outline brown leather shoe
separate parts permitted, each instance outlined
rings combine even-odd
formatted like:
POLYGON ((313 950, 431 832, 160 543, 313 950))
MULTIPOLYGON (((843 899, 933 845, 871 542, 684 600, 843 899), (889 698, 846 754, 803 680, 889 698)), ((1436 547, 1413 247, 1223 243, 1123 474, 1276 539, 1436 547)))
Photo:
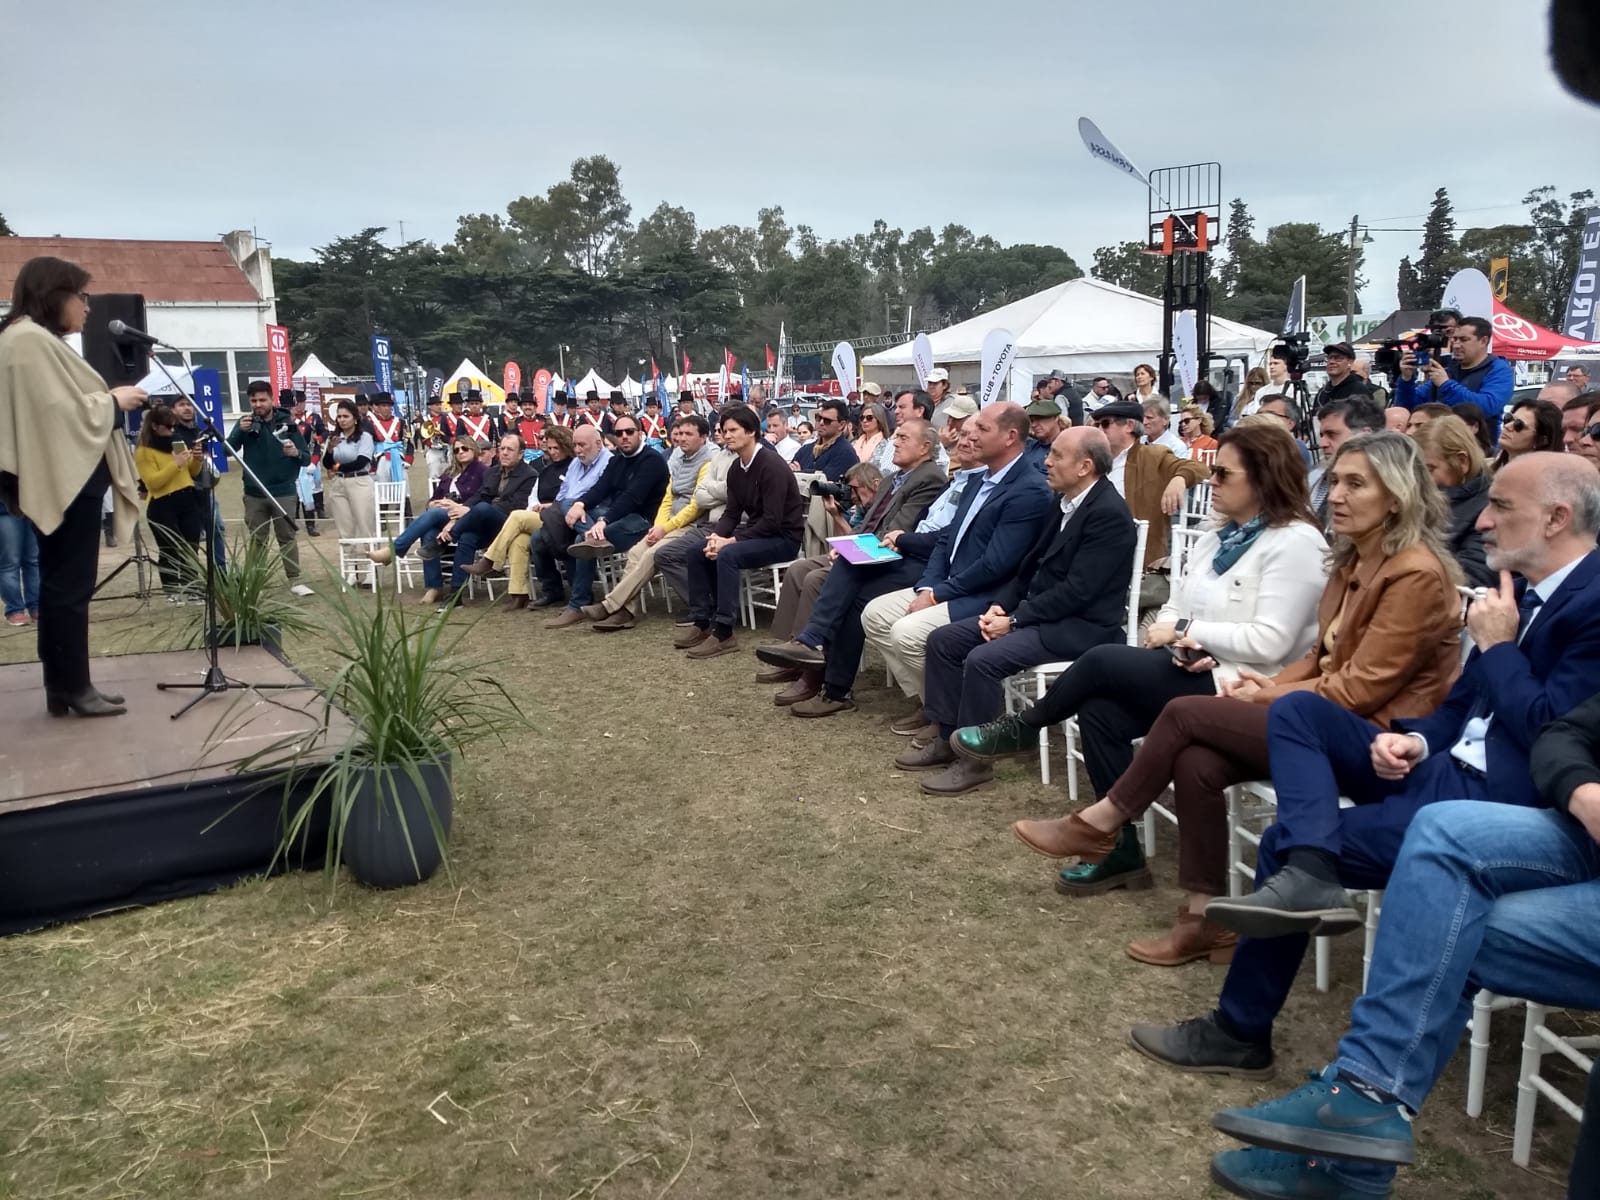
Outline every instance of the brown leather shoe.
POLYGON ((947 742, 946 738, 941 735, 939 724, 933 722, 929 722, 911 736, 912 747, 920 749, 936 742, 947 742))
POLYGON ((789 705, 790 715, 803 718, 821 718, 853 710, 857 707, 853 700, 837 700, 820 693, 812 698, 789 705))
POLYGON ((574 626, 583 622, 584 618, 580 610, 572 608, 564 608, 558 616, 543 623, 543 627, 547 629, 556 629, 574 626))
POLYGON ((804 672, 781 691, 774 696, 774 704, 783 707, 810 700, 820 692, 822 680, 820 672, 804 672))
POLYGON ((892 722, 890 726, 890 731, 899 736, 913 736, 922 732, 929 723, 922 703, 919 699, 914 710, 892 722))
POLYGON ((690 625, 682 629, 675 637, 673 643, 674 648, 680 650, 687 650, 698 645, 710 636, 709 630, 690 625))
POLYGON ((1017 837, 1037 853, 1053 859, 1062 859, 1076 856, 1086 863, 1102 862, 1117 846, 1120 832, 1103 833, 1084 822, 1076 811, 1062 818, 1041 821, 1021 820, 1013 823, 1012 828, 1017 837))
POLYGON ((960 795, 993 782, 993 767, 989 764, 979 763, 958 757, 942 770, 922 778, 920 786, 922 792, 931 795, 960 795))
POLYGON ((708 635, 697 644, 687 650, 686 657, 693 659, 707 659, 740 650, 735 635, 731 634, 723 639, 708 635))
MULTIPOLYGON (((594 622, 592 628, 599 633, 627 630, 633 628, 636 620, 634 615, 628 607, 624 606, 616 612, 594 622)), ((589 608, 582 610, 587 613, 589 608)))
POLYGON ((593 622, 600 622, 605 620, 611 613, 601 602, 582 606, 579 610, 586 620, 593 622))
POLYGON ((526 609, 530 600, 527 594, 517 594, 507 593, 502 599, 498 607, 503 611, 514 611, 526 609))
POLYGON ((477 577, 485 577, 496 572, 499 568, 490 557, 485 556, 477 558, 462 569, 468 574, 477 577))
POLYGON ((945 740, 935 740, 921 747, 914 745, 896 756, 893 763, 896 767, 906 770, 926 770, 952 763, 958 757, 945 740))
POLYGON ((801 669, 792 667, 765 667, 756 673, 755 682, 765 685, 786 684, 799 679, 802 675, 801 669))
POLYGON ((367 557, 373 563, 385 566, 394 560, 395 555, 392 544, 376 548, 368 552, 367 557))
POLYGON ((1179 910, 1174 927, 1158 936, 1133 942, 1126 947, 1127 954, 1135 960, 1151 965, 1172 967, 1186 964, 1204 958, 1217 965, 1225 965, 1231 962, 1239 935, 1206 919, 1203 915, 1190 913, 1186 905, 1179 910))

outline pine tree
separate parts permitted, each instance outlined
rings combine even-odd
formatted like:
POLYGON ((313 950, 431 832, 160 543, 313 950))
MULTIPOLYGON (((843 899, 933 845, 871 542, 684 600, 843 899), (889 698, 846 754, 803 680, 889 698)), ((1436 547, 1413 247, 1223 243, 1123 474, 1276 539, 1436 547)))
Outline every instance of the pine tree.
POLYGON ((7 222, 3 214, 0 214, 0 236, 17 236, 14 231, 7 222))
POLYGON ((1236 291, 1244 261, 1254 244, 1252 235, 1255 222, 1242 198, 1236 198, 1231 202, 1225 236, 1228 257, 1218 271, 1218 280, 1225 295, 1232 296, 1236 291))
POLYGON ((1399 308, 1405 310, 1431 309, 1432 305, 1423 299, 1423 290, 1420 283, 1418 272, 1408 255, 1401 260, 1398 271, 1397 284, 1397 296, 1399 308))
POLYGON ((1415 265, 1417 280, 1417 308, 1433 308, 1440 302, 1450 278, 1455 272, 1459 259, 1452 208, 1446 188, 1439 188, 1436 192, 1424 229, 1420 256, 1415 265))

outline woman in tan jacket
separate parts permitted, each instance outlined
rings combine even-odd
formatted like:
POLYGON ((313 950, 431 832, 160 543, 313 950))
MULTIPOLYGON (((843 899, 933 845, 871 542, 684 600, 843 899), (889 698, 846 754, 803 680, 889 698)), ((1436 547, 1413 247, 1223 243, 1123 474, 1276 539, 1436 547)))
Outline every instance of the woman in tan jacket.
POLYGON ((1237 783, 1269 777, 1267 723, 1270 701, 1292 691, 1312 691, 1384 727, 1396 718, 1425 716, 1443 700, 1460 666, 1460 571, 1440 540, 1447 519, 1445 504, 1412 440, 1387 431, 1356 437, 1343 444, 1329 467, 1332 531, 1329 580, 1320 600, 1317 638, 1308 654, 1270 678, 1245 669, 1215 697, 1179 698, 1166 706, 1128 769, 1101 801, 1055 821, 1017 821, 1012 828, 1027 846, 1052 858, 1079 857, 1082 865, 1064 870, 1056 889, 1068 894, 1094 894, 1119 887, 1149 887, 1132 824, 1172 785, 1179 824, 1179 883, 1189 894, 1171 931, 1129 946, 1129 955, 1154 965, 1177 965, 1203 957, 1228 962, 1237 936, 1203 919, 1205 904, 1227 890, 1226 788, 1237 783))
POLYGON ((117 537, 128 538, 138 514, 137 478, 124 429, 124 414, 142 407, 147 393, 136 387, 111 387, 62 339, 83 329, 89 314, 88 273, 70 261, 40 256, 23 264, 14 284, 11 309, 0 323, 0 496, 9 511, 25 516, 34 526, 39 546, 40 600, 37 638, 48 711, 53 715, 108 716, 125 712, 121 697, 101 694, 90 683, 87 613, 97 571, 103 497, 112 489, 117 537))

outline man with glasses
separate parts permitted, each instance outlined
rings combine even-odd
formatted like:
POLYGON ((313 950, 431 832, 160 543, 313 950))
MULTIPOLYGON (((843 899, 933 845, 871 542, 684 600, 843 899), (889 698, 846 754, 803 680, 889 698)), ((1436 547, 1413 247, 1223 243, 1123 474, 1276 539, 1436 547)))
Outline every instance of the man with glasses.
POLYGON ((1278 395, 1262 400, 1257 412, 1275 417, 1294 438, 1305 465, 1309 470, 1312 460, 1309 449, 1297 436, 1301 415, 1298 405, 1286 395, 1278 395))
POLYGON ((1400 378, 1396 386, 1395 404, 1411 410, 1431 401, 1453 406, 1464 403, 1476 403, 1483 412, 1492 436, 1498 437, 1501 413, 1510 400, 1515 384, 1514 372, 1509 362, 1489 352, 1492 327, 1489 321, 1481 317, 1461 317, 1448 335, 1452 358, 1447 362, 1434 354, 1420 371, 1415 355, 1407 351, 1400 359, 1400 378))
POLYGON ((670 483, 668 461, 645 445, 640 422, 629 412, 614 419, 612 433, 616 446, 607 468, 591 489, 567 509, 564 525, 575 539, 565 552, 575 561, 570 570, 570 596, 564 611, 545 623, 545 628, 564 628, 595 619, 584 615, 583 608, 593 605, 593 585, 596 572, 595 560, 633 548, 650 530, 670 483))
POLYGON ((802 446, 790 462, 791 469, 797 472, 820 472, 831 482, 839 482, 847 470, 859 461, 847 435, 850 428, 847 405, 841 400, 827 399, 818 406, 814 418, 817 434, 815 441, 802 446))

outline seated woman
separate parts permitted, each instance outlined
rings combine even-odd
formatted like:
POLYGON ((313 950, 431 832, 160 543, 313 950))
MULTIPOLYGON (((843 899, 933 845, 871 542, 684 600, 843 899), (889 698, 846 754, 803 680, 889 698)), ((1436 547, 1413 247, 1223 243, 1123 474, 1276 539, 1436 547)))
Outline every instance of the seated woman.
POLYGON ((1102 866, 1098 872, 1069 867, 1057 887, 1071 895, 1131 885, 1148 886, 1148 871, 1129 851, 1133 823, 1172 785, 1179 823, 1179 882, 1189 895, 1172 936, 1173 963, 1207 955, 1226 962, 1236 937, 1203 917, 1206 902, 1226 892, 1228 864, 1225 790, 1236 783, 1268 778, 1268 705, 1279 695, 1310 690, 1379 725, 1429 713, 1443 700, 1459 668, 1460 572, 1441 540, 1447 509, 1411 439, 1384 431, 1350 438, 1330 463, 1331 574, 1319 605, 1319 633, 1306 656, 1270 678, 1247 668, 1221 687, 1222 695, 1180 698, 1167 703, 1128 768, 1094 805, 1053 821, 1017 821, 1012 829, 1027 846, 1051 858, 1079 857, 1082 864, 1102 866))
POLYGON ((1512 459, 1526 453, 1545 451, 1560 452, 1564 450, 1562 424, 1562 412, 1559 406, 1548 400, 1524 400, 1514 406, 1501 431, 1499 455, 1495 459, 1491 469, 1497 471, 1512 459))
MULTIPOLYGON (((371 551, 368 556, 375 563, 386 564, 406 555, 412 545, 422 539, 432 543, 451 520, 453 510, 469 502, 481 487, 485 469, 479 460, 480 444, 471 436, 461 436, 452 446, 452 463, 437 480, 427 508, 412 521, 391 544, 371 551)), ((443 596, 444 584, 441 565, 437 554, 423 557, 424 603, 434 603, 443 596)))
POLYGON ((868 402, 861 406, 859 421, 859 435, 851 440, 860 463, 870 463, 885 440, 888 430, 886 412, 882 403, 868 402))
POLYGON ((158 570, 169 604, 184 604, 192 586, 191 553, 199 550, 210 514, 207 497, 193 486, 203 463, 201 455, 176 438, 178 419, 171 406, 158 406, 146 414, 139 433, 134 461, 149 498, 146 514, 159 548, 158 570))
POLYGON ((1219 444, 1218 439, 1213 436, 1214 422, 1210 414, 1196 405, 1189 405, 1182 410, 1178 422, 1178 434, 1188 449, 1191 457, 1198 451, 1216 451, 1219 444))
POLYGON ((1444 542, 1472 586, 1497 587, 1499 574, 1487 566, 1482 534, 1476 528, 1477 520, 1487 503, 1491 476, 1479 442, 1466 422, 1453 414, 1432 421, 1420 428, 1414 437, 1429 473, 1449 503, 1450 515, 1444 542))
MULTIPOLYGON (((1040 729, 1077 715, 1087 771, 1096 795, 1105 795, 1133 762, 1132 741, 1147 734, 1169 701, 1182 697, 1211 697, 1246 671, 1272 673, 1302 657, 1312 646, 1327 571, 1325 542, 1309 505, 1306 479, 1296 444, 1281 424, 1241 424, 1223 435, 1213 470, 1213 508, 1222 525, 1202 535, 1187 559, 1192 564, 1147 632, 1144 649, 1118 644, 1093 647, 1057 679, 1043 698, 1020 714, 953 733, 950 745, 964 757, 982 762, 1036 748, 1040 729)), ((1182 918, 1172 934, 1129 948, 1134 957, 1158 964, 1182 963, 1210 952, 1187 947, 1193 922, 1182 918)), ((1086 893, 1149 878, 1132 831, 1117 858, 1127 870, 1073 887, 1086 893)))

